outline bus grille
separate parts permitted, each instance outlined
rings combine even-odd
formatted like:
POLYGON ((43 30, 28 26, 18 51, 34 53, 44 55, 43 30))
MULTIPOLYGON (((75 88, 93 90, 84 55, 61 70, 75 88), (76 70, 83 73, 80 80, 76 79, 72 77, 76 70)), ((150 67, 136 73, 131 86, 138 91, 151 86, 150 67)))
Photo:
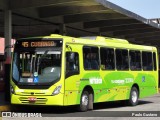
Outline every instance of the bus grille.
POLYGON ((41 93, 31 92, 21 92, 21 94, 25 95, 45 95, 45 93, 41 93), (33 93, 34 94, 32 94, 32 93, 33 93))
POLYGON ((22 104, 46 104, 47 100, 47 98, 36 98, 36 101, 34 102, 30 102, 28 98, 29 97, 20 97, 19 100, 20 100, 22 104))

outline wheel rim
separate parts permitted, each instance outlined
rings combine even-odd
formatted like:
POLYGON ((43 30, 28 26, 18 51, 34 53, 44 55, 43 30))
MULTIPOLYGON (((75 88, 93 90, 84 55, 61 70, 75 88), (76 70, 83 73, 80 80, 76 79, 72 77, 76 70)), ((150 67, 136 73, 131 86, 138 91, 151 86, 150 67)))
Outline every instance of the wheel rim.
POLYGON ((87 106, 88 104, 88 96, 87 95, 83 95, 82 98, 82 105, 83 105, 87 106))
POLYGON ((135 103, 137 101, 138 95, 137 97, 137 93, 138 92, 134 91, 132 93, 132 101, 135 103))

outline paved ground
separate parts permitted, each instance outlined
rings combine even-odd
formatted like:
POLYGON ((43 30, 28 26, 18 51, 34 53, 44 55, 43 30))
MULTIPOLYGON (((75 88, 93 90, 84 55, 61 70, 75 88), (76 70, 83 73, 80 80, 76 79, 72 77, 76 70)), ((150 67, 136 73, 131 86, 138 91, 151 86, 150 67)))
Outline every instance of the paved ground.
MULTIPOLYGON (((142 99, 139 101, 139 105, 134 107, 127 106, 123 104, 120 102, 111 102, 96 104, 94 105, 94 109, 93 111, 83 112, 77 112, 75 108, 76 108, 76 106, 68 107, 35 107, 19 107, 12 112, 13 115, 18 115, 15 113, 20 113, 27 116, 30 115, 40 116, 41 115, 44 117, 42 118, 37 118, 40 120, 44 119, 49 120, 51 119, 64 120, 64 118, 68 120, 77 119, 82 120, 80 119, 90 120, 95 119, 93 120, 102 119, 106 119, 106 117, 111 119, 118 120, 123 119, 130 120, 134 119, 139 120, 143 120, 143 119, 147 120, 150 119, 154 120, 159 119, 160 116, 160 94, 158 94, 151 97, 146 98, 142 99), (33 114, 33 113, 37 113, 38 114, 33 114), (159 116, 159 117, 155 117, 156 116, 159 116), (155 116, 154 117, 150 117, 153 116, 155 116)), ((19 120, 23 119, 23 120, 27 119, 26 120, 29 118, 23 118, 17 117, 13 118, 9 118, 5 117, 7 118, 3 118, 3 120, 9 120, 11 119, 15 120, 19 120)), ((32 120, 37 120, 38 119, 36 118, 33 117, 29 119, 32 120)))
POLYGON ((5 103, 4 92, 0 92, 0 111, 10 111, 10 107, 6 101, 5 103))

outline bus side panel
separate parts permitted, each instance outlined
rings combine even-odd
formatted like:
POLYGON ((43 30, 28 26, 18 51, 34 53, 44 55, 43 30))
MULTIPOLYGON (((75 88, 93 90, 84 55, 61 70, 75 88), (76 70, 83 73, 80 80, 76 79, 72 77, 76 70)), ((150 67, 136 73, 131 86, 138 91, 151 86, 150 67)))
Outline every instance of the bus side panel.
POLYGON ((94 91, 94 102, 101 102, 110 101, 129 99, 130 89, 133 83, 133 75, 128 73, 129 72, 125 72, 105 71, 101 72, 91 71, 84 71, 84 75, 81 82, 80 83, 80 90, 83 90, 84 87, 88 85, 92 87, 94 91))
POLYGON ((83 56, 82 51, 82 46, 80 45, 75 45, 71 44, 70 46, 72 47, 72 51, 75 52, 77 51, 79 54, 80 72, 80 74, 79 75, 75 75, 70 77, 65 80, 65 97, 64 104, 67 105, 79 104, 81 95, 85 86, 91 86, 94 92, 94 102, 114 101, 117 100, 125 100, 129 99, 130 95, 131 88, 134 84, 138 84, 140 94, 140 98, 144 98, 143 97, 152 95, 157 93, 158 83, 157 76, 157 72, 155 71, 156 72, 148 71, 150 72, 142 71, 113 71, 93 70, 84 70, 83 65, 83 57, 80 57, 81 56, 83 56))
POLYGON ((106 87, 106 83, 101 76, 99 71, 97 72, 98 71, 87 70, 89 71, 84 71, 83 74, 83 76, 80 83, 80 89, 82 90, 86 87, 84 86, 89 86, 93 89, 94 95, 94 102, 97 102, 97 99, 101 97, 103 95, 107 93, 107 90, 105 89, 106 87))
MULTIPOLYGON (((150 96, 157 93, 158 86, 157 88, 158 82, 156 72, 144 72, 138 71, 140 72, 128 71, 114 71, 108 72, 110 71, 104 72, 101 71, 101 76, 103 80, 102 81, 102 85, 92 85, 95 94, 94 97, 94 102, 112 101, 119 100, 124 100, 129 99, 131 87, 135 84, 137 84, 139 88, 140 96, 140 98, 147 97, 145 96, 150 96)), ((93 77, 93 73, 91 73, 92 75, 93 77)), ((97 77, 99 77, 98 74, 97 77)), ((95 76, 95 73, 94 74, 95 76)))
POLYGON ((131 84, 132 86, 133 78, 134 78, 133 75, 125 71, 124 72, 120 71, 102 71, 102 76, 103 80, 105 83, 104 90, 105 90, 104 94, 103 94, 100 96, 96 98, 96 102, 108 101, 123 100, 127 99, 129 98, 130 88, 131 84))
POLYGON ((137 82, 139 86, 139 90, 140 94, 139 97, 141 98, 153 95, 157 93, 158 87, 158 83, 157 72, 155 71, 141 71, 143 72, 139 72, 138 76, 136 78, 136 82, 137 82))
POLYGON ((73 105, 81 103, 80 102, 81 90, 79 88, 79 82, 80 84, 79 78, 80 80, 79 75, 75 75, 70 77, 66 79, 65 80, 65 90, 64 101, 64 105, 73 105))

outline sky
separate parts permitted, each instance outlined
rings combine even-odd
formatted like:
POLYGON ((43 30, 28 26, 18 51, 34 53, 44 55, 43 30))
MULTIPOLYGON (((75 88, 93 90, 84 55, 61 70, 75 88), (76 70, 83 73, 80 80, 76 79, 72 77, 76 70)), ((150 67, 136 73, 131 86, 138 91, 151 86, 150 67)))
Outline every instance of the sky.
POLYGON ((156 18, 160 18, 160 0, 107 0, 121 7, 126 9, 139 15, 145 18, 149 19, 156 18))

